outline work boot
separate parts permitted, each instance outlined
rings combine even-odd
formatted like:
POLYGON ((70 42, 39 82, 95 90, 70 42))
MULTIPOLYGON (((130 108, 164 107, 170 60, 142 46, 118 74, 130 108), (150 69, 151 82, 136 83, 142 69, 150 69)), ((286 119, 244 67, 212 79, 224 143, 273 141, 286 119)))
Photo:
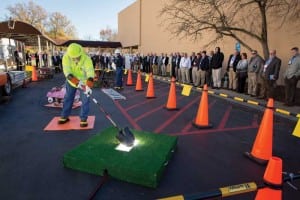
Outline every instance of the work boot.
POLYGON ((83 118, 80 122, 80 127, 87 127, 88 125, 88 124, 87 120, 83 120, 83 118))
POLYGON ((69 120, 69 118, 62 117, 58 120, 58 124, 64 124, 68 122, 69 120))

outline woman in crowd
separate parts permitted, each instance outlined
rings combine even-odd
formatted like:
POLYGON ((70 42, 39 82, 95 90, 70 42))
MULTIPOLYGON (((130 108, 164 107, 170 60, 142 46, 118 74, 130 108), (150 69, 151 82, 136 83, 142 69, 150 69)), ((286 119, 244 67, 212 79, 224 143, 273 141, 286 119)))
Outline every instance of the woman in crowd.
POLYGON ((237 88, 237 92, 240 93, 244 93, 246 78, 247 78, 248 64, 247 55, 246 53, 242 53, 241 57, 243 58, 238 62, 236 71, 237 81, 238 79, 237 88))

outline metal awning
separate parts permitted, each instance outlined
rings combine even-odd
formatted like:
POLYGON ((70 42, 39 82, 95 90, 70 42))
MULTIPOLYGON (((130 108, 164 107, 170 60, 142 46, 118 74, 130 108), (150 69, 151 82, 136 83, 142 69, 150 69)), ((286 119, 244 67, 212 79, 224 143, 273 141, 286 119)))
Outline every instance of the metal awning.
POLYGON ((9 20, 11 21, 6 21, 0 22, 0 38, 8 38, 23 42, 24 42, 26 46, 38 46, 38 38, 39 36, 41 42, 41 46, 47 46, 47 42, 53 44, 57 46, 67 46, 72 43, 77 43, 83 46, 84 47, 107 48, 121 48, 122 46, 121 42, 101 41, 79 40, 68 40, 63 42, 59 44, 47 36, 42 33, 37 29, 33 26, 27 23, 19 21, 15 21, 9 20))
POLYGON ((50 43, 55 44, 55 42, 51 39, 42 33, 37 29, 33 26, 27 23, 19 21, 4 21, 0 23, 0 38, 8 38, 23 42, 24 42, 26 46, 38 46, 38 37, 40 37, 41 44, 42 46, 46 46, 47 41, 50 43))

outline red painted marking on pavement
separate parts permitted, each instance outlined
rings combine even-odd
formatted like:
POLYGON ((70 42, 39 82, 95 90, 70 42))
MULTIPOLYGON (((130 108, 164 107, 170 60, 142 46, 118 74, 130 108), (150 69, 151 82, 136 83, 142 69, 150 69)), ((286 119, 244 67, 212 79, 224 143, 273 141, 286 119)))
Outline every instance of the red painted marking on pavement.
POLYGON ((231 109, 232 111, 232 106, 229 106, 224 114, 222 119, 217 129, 224 129, 230 115, 231 109))
POLYGON ((193 123, 189 123, 180 131, 183 133, 187 132, 193 127, 192 124, 193 123))
MULTIPOLYGON (((138 121, 153 113, 162 109, 163 109, 163 108, 165 105, 165 104, 158 107, 147 112, 145 112, 141 115, 139 117, 135 118, 135 121, 138 121)), ((179 100, 183 98, 185 96, 181 96, 176 99, 179 100)))
POLYGON ((115 104, 121 112, 126 118, 129 122, 134 128, 134 129, 139 130, 141 130, 141 128, 131 117, 123 108, 118 101, 114 101, 115 104))
MULTIPOLYGON (((128 88, 124 89, 126 90, 119 92, 122 94, 130 94, 134 92, 134 91, 128 88)), ((128 85, 128 87, 129 87, 129 86, 128 85)))
MULTIPOLYGON (((181 131, 182 133, 187 132, 193 127, 192 124, 193 123, 188 123, 181 131)), ((211 108, 213 104, 214 105, 216 102, 216 100, 212 101, 209 105, 209 108, 211 108)))
POLYGON ((256 113, 253 117, 252 126, 257 126, 258 128, 258 116, 256 113))
POLYGON ((133 105, 126 108, 124 109, 127 111, 128 111, 132 109, 141 105, 148 104, 146 103, 150 103, 155 99, 148 99, 139 103, 137 103, 133 105))
POLYGON ((155 128, 154 132, 158 133, 160 132, 173 121, 178 117, 186 110, 191 106, 197 101, 199 101, 199 98, 196 98, 188 104, 179 111, 166 121, 162 124, 156 129, 155 128))
MULTIPOLYGON (((154 99, 148 99, 144 101, 142 101, 139 103, 137 103, 133 105, 126 108, 125 110, 128 111, 132 109, 141 105, 148 104, 146 103, 150 103, 153 102, 151 101, 156 99, 154 99)), ((166 92, 163 96, 163 97, 167 95, 166 92)))
MULTIPOLYGON (((145 92, 148 90, 146 89, 142 90, 144 91, 135 91, 135 88, 134 90, 136 94, 135 95, 131 95, 125 98, 130 99, 138 96, 145 95, 145 92)), ((164 86, 166 87, 161 87, 155 90, 157 91, 167 87, 170 87, 168 86, 164 86)))
POLYGON ((138 121, 147 116, 153 113, 162 109, 163 109, 164 105, 162 105, 158 107, 149 111, 144 113, 138 117, 133 120, 138 121))
POLYGON ((180 136, 185 135, 202 134, 209 133, 213 133, 229 131, 237 131, 241 130, 240 131, 244 130, 257 128, 257 126, 246 126, 244 127, 236 127, 232 128, 216 129, 206 129, 194 131, 183 133, 170 133, 170 135, 180 136))

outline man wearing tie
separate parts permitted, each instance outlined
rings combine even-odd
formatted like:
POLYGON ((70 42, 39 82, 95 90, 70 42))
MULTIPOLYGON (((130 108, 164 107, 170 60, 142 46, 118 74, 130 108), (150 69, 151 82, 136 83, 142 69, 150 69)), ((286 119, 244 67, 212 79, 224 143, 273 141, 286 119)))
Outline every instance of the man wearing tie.
POLYGON ((262 99, 267 98, 274 98, 274 93, 276 86, 276 82, 279 76, 279 73, 281 65, 281 61, 276 55, 276 50, 271 50, 269 56, 269 57, 266 61, 264 66, 262 67, 261 74, 263 81, 263 86, 261 86, 265 88, 265 93, 258 97, 258 98, 262 99))

